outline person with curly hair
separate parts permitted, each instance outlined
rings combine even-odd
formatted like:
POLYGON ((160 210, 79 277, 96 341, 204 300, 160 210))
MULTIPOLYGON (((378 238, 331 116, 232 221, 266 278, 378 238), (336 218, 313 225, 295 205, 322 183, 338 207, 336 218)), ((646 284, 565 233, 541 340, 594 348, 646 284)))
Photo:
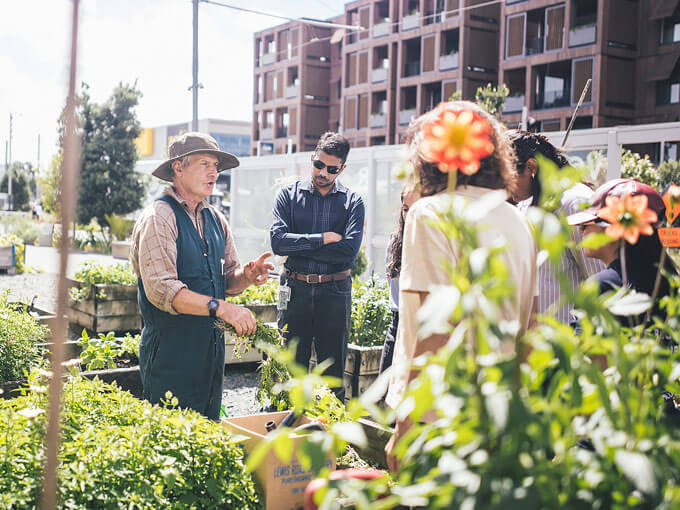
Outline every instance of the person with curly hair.
MULTIPOLYGON (((583 249, 578 246, 583 237, 577 229, 572 229, 571 235, 575 248, 566 248, 558 267, 546 262, 539 266, 538 273, 539 291, 536 311, 541 314, 552 313, 562 323, 569 323, 571 307, 567 302, 554 311, 552 307, 561 299, 563 293, 557 273, 565 275, 573 289, 592 275, 604 269, 604 265, 599 260, 586 256, 583 249)), ((539 207, 541 195, 541 185, 539 175, 538 155, 552 162, 560 168, 570 165, 565 155, 542 135, 525 131, 512 130, 508 132, 516 156, 517 182, 511 197, 523 213, 531 206, 539 207)), ((587 184, 578 183, 563 193, 556 214, 570 215, 580 210, 582 204, 587 203, 593 192, 587 184)))
MULTIPOLYGON (((434 285, 451 285, 449 272, 443 263, 456 264, 459 240, 448 236, 435 225, 441 214, 448 210, 453 200, 460 197, 468 203, 477 202, 497 190, 509 191, 515 179, 512 149, 503 126, 492 116, 475 104, 465 101, 452 101, 441 105, 418 118, 410 125, 406 141, 408 162, 414 167, 419 179, 421 198, 411 208, 406 218, 403 237, 402 260, 399 282, 399 324, 386 403, 395 409, 402 400, 409 382, 417 375, 411 368, 413 360, 423 354, 437 351, 448 342, 449 335, 433 334, 425 338, 419 337, 416 316, 434 285), (426 155, 423 146, 427 133, 445 110, 475 118, 489 129, 487 143, 491 148, 490 154, 479 158, 479 166, 471 173, 467 166, 458 172, 455 188, 449 188, 449 173, 440 170, 440 164, 426 155)), ((501 256, 506 265, 514 287, 513 296, 505 301, 499 311, 499 321, 511 321, 517 324, 516 336, 522 335, 527 329, 535 306, 536 286, 536 249, 533 238, 519 210, 503 200, 483 213, 475 222, 480 228, 478 239, 481 247, 492 247, 504 240, 506 248, 501 256)), ((394 435, 386 447, 390 468, 396 467, 392 451, 399 438, 411 427, 407 418, 397 420, 394 435)), ((514 348, 514 336, 503 343, 503 348, 514 348)))
POLYGON ((392 321, 387 331, 384 341, 379 370, 381 374, 391 365, 394 351, 394 345, 398 329, 399 317, 398 311, 399 295, 399 275, 401 270, 403 238, 406 216, 410 208, 418 198, 418 193, 410 184, 406 184, 401 193, 401 207, 396 229, 392 234, 387 249, 387 264, 386 271, 387 279, 390 291, 390 309, 392 313, 392 321))

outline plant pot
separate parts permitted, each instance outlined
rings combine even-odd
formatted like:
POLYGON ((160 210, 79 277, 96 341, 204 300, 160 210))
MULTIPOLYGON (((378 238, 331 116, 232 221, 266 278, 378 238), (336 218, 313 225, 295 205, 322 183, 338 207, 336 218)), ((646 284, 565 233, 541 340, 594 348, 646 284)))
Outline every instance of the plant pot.
POLYGON ((355 397, 360 397, 369 386, 374 382, 378 375, 382 353, 382 346, 371 346, 365 347, 348 344, 345 365, 345 370, 343 380, 345 391, 345 397, 346 401, 355 397))
MULTIPOLYGON (((138 332, 142 329, 142 321, 137 300, 137 287, 133 285, 107 284, 96 284, 89 298, 78 301, 69 298, 68 318, 70 322, 95 334, 113 331, 117 333, 138 332), (100 297, 103 292, 104 296, 100 297)), ((81 282, 70 280, 71 285, 79 287, 81 282)))
POLYGON ((117 258, 128 260, 130 256, 131 241, 121 241, 113 240, 112 243, 112 257, 117 258))

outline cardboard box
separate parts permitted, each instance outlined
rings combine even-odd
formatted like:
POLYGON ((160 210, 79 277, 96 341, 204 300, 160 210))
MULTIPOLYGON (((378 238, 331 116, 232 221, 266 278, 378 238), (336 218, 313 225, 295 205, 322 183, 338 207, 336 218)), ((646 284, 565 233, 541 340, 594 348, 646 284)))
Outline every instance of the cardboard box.
MULTIPOLYGON (((305 471, 299 463, 295 454, 300 436, 291 436, 295 445, 290 463, 285 463, 278 458, 272 448, 258 467, 254 474, 262 489, 266 510, 300 510, 304 508, 304 494, 307 484, 314 479, 314 473, 310 471, 305 471)), ((266 413, 223 419, 222 424, 230 433, 245 436, 249 438, 242 443, 246 453, 250 453, 266 435, 265 423, 270 420, 274 421, 277 425, 287 416, 288 411, 266 413)), ((335 457, 327 459, 327 465, 331 470, 335 469, 335 457)), ((297 421, 296 426, 311 421, 304 416, 297 421)))

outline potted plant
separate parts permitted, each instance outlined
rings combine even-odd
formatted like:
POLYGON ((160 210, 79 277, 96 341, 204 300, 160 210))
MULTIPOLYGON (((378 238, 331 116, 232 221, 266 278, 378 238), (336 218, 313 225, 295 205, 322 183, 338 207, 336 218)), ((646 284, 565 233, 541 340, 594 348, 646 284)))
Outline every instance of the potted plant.
POLYGON ((131 242, 128 240, 132 232, 134 221, 113 213, 106 216, 110 231, 114 239, 112 241, 112 256, 115 258, 129 259, 131 242))

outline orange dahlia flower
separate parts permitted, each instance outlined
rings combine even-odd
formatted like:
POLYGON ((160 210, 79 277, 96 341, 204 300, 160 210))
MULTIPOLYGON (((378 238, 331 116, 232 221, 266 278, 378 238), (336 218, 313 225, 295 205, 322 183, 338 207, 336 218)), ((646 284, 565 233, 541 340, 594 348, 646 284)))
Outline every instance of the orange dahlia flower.
POLYGON ((640 234, 649 235, 653 234, 653 229, 652 224, 658 220, 656 212, 647 208, 649 198, 645 195, 639 195, 635 196, 628 194, 621 198, 617 196, 610 196, 606 197, 606 206, 598 211, 598 216, 611 224, 605 230, 606 234, 615 239, 619 239, 622 237, 631 244, 635 244, 638 240, 640 234))
POLYGON ((480 166, 480 160, 490 155, 494 149, 491 139, 491 125, 485 117, 471 110, 454 110, 443 106, 435 120, 423 126, 424 138, 421 144, 421 150, 425 158, 429 161, 437 163, 439 170, 446 173, 458 170, 467 175, 471 175, 477 172, 480 166))

